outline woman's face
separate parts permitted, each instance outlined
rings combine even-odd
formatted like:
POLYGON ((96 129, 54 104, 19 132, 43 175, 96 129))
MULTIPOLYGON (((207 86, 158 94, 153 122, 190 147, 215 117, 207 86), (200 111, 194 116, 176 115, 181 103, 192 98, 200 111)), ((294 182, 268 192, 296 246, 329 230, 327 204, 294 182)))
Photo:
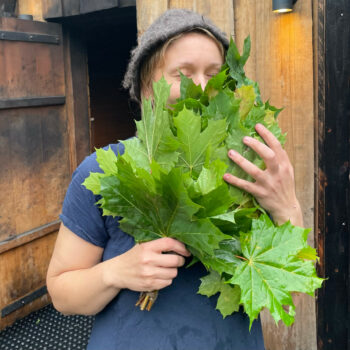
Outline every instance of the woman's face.
POLYGON ((170 95, 168 103, 172 104, 176 102, 176 99, 180 97, 180 84, 181 80, 179 71, 193 80, 196 85, 201 84, 203 91, 210 78, 218 73, 223 63, 223 58, 219 49, 215 41, 205 34, 195 33, 188 33, 178 39, 169 45, 165 53, 163 64, 156 69, 153 80, 158 81, 163 75, 166 80, 171 86, 170 95))

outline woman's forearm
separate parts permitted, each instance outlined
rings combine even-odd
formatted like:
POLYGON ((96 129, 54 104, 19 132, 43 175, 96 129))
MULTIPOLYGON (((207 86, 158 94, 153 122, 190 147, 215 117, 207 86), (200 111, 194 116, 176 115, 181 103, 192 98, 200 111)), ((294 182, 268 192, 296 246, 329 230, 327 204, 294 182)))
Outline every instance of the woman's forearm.
POLYGON ((96 265, 90 268, 64 272, 57 276, 52 276, 48 278, 47 283, 50 296, 56 309, 64 314, 76 314, 93 315, 100 311, 119 293, 120 289, 107 283, 106 277, 110 262, 110 259, 96 265))

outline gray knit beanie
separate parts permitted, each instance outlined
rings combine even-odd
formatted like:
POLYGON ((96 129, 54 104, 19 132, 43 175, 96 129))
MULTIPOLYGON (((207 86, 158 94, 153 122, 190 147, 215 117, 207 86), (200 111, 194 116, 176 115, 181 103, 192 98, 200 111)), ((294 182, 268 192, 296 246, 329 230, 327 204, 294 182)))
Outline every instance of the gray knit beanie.
POLYGON ((124 88, 129 90, 131 98, 137 101, 140 101, 140 68, 147 58, 153 53, 155 49, 159 47, 169 39, 181 33, 199 28, 203 28, 209 31, 216 37, 218 41, 222 43, 225 49, 228 49, 229 42, 225 34, 218 28, 207 18, 195 12, 183 9, 172 9, 165 12, 155 21, 153 23, 140 38, 138 46, 131 51, 131 58, 122 84, 124 88))

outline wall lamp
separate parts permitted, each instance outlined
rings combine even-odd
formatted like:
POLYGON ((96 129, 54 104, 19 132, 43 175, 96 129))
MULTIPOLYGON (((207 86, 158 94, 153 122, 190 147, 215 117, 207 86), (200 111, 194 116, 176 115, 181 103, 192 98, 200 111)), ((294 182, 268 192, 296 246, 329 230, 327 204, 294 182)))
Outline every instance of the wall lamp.
POLYGON ((284 13, 293 11, 293 6, 296 2, 298 0, 273 0, 272 2, 272 6, 273 12, 280 13, 284 13))

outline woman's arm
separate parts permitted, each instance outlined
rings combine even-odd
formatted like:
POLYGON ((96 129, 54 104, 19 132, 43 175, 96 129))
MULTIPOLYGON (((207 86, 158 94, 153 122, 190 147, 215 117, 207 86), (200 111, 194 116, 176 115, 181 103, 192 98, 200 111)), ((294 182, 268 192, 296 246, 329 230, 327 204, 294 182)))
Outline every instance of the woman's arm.
POLYGON ((55 308, 65 314, 83 314, 88 315, 95 314, 100 311, 118 294, 121 289, 126 288, 137 291, 145 291, 158 290, 170 285, 177 274, 177 268, 185 263, 183 256, 189 256, 190 254, 182 243, 170 238, 163 238, 150 242, 136 245, 125 253, 112 259, 101 262, 103 248, 94 245, 84 240, 75 234, 62 224, 58 236, 47 274, 47 287, 55 308), (178 255, 161 253, 175 251, 178 255))
POLYGON ((264 160, 266 167, 265 171, 260 169, 233 150, 229 150, 229 157, 247 173, 255 179, 255 182, 250 182, 239 178, 230 174, 225 174, 224 179, 231 184, 240 188, 252 194, 263 208, 268 211, 278 225, 290 220, 294 226, 303 226, 303 219, 300 205, 295 193, 294 171, 287 154, 275 136, 266 128, 260 124, 256 124, 256 130, 266 143, 266 145, 251 137, 244 137, 243 142, 252 149, 264 160))

